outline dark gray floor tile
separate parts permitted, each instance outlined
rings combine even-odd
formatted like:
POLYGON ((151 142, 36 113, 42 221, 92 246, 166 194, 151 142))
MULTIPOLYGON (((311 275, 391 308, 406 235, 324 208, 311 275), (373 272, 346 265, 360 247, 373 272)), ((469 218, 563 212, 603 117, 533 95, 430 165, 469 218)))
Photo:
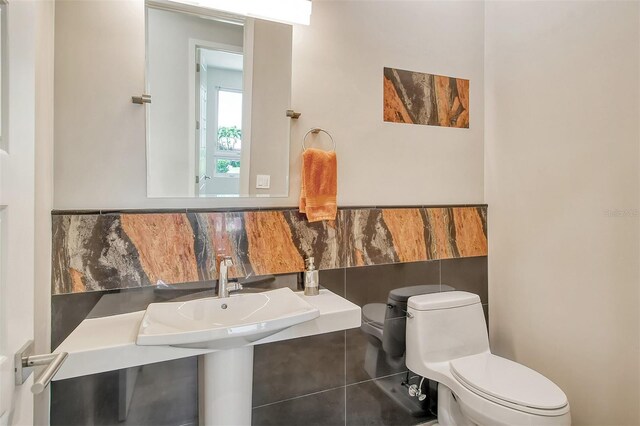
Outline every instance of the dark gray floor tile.
POLYGON ((336 426, 345 424, 345 390, 344 387, 330 390, 270 405, 254 408, 252 414, 252 425, 257 426, 267 425, 282 426, 336 426))
POLYGON ((466 291, 480 295, 482 303, 488 303, 488 277, 487 256, 441 260, 442 276, 442 284, 446 284, 451 286, 460 291, 466 291))
POLYGON ((345 268, 340 269, 322 270, 319 271, 319 278, 321 287, 323 287, 342 297, 345 297, 345 291, 346 287, 345 285, 346 275, 345 268))
MULTIPOLYGON (((360 328, 347 330, 346 383, 350 384, 390 375, 391 374, 402 372, 406 370, 404 357, 390 357, 384 350, 380 341, 362 331, 360 328)), ((399 321, 397 318, 389 321, 399 321)))
POLYGON ((346 425, 388 425, 392 426, 411 425, 422 423, 432 418, 428 411, 428 401, 420 402, 415 398, 409 396, 406 388, 401 385, 405 377, 404 373, 393 376, 347 386, 346 399, 346 425))
POLYGON ((440 261, 425 261, 421 262, 381 265, 351 268, 346 269, 346 298, 359 306, 375 302, 386 303, 389 291, 396 288, 417 285, 440 284, 440 261))
POLYGON ((336 332, 255 346, 254 361, 253 394, 253 407, 288 399, 345 385, 345 331, 336 332))

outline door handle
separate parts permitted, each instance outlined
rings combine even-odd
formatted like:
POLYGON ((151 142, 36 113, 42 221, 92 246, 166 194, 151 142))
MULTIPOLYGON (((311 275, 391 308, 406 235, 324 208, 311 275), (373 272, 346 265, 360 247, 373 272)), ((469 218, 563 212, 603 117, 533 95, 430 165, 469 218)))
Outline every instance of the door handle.
POLYGON ((42 373, 35 380, 31 388, 32 393, 37 394, 43 392, 49 384, 68 356, 67 352, 37 355, 33 355, 34 346, 34 342, 30 340, 14 355, 15 368, 15 381, 16 385, 22 385, 37 366, 46 366, 42 373))

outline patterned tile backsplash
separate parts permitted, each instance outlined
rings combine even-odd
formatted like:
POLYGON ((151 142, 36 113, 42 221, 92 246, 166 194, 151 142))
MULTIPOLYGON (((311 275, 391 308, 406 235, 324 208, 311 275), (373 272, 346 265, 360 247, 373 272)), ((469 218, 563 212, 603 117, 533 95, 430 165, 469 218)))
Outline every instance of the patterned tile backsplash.
POLYGON ((298 272, 304 270, 304 257, 313 256, 319 269, 328 269, 480 256, 487 256, 486 205, 473 206, 390 208, 347 208, 339 210, 336 221, 310 223, 295 209, 212 212, 57 214, 53 215, 53 294, 62 294, 157 285, 159 281, 170 284, 212 280, 217 279, 216 254, 231 255, 235 264, 230 273, 234 277, 298 272))

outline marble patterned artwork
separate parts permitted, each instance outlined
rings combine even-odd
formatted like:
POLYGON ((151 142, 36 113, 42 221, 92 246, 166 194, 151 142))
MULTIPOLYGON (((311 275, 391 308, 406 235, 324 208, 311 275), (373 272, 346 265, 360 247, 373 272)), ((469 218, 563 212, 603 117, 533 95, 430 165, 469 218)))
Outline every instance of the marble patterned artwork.
POLYGON ((391 122, 462 128, 469 128, 469 80, 418 72, 409 71, 385 67, 383 82, 383 111, 384 121, 391 122))
POLYGON ((304 258, 314 256, 317 269, 327 269, 463 257, 485 256, 487 251, 486 206, 471 207, 401 208, 368 208, 340 209, 336 220, 310 223, 295 209, 216 212, 89 214, 57 214, 53 216, 52 294, 60 294, 157 285, 159 281, 170 284, 217 280, 217 255, 231 256, 234 264, 229 273, 233 277, 300 272, 304 269, 304 258))

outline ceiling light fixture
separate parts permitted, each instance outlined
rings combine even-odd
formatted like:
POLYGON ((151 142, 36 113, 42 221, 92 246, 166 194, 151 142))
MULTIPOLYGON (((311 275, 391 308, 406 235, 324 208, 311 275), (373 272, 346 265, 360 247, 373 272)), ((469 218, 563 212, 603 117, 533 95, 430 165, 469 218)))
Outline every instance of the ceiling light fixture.
POLYGON ((180 3, 237 14, 245 16, 290 24, 300 24, 309 25, 312 7, 311 0, 170 0, 175 2, 180 3))

